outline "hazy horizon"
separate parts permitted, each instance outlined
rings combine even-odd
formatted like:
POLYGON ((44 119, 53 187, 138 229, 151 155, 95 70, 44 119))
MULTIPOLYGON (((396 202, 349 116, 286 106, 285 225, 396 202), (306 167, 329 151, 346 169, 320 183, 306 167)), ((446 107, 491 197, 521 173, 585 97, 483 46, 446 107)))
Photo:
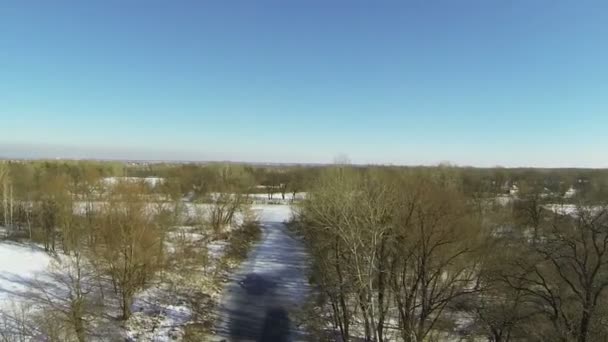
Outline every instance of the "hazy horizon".
MULTIPOLYGON (((91 149, 85 149, 43 146, 37 147, 29 145, 18 146, 14 145, 5 150, 15 152, 0 153, 0 160, 79 160, 131 162, 176 163, 227 163, 259 165, 331 165, 336 163, 336 159, 346 158, 347 163, 354 165, 400 166, 407 167, 431 167, 445 165, 457 167, 490 168, 525 169, 529 168, 544 169, 608 169, 608 167, 577 165, 544 165, 546 166, 517 164, 510 165, 498 164, 477 165, 462 163, 450 160, 444 160, 426 163, 400 162, 367 162, 353 161, 348 154, 338 154, 325 160, 317 161, 286 160, 276 161, 249 159, 237 159, 193 157, 185 156, 181 159, 178 154, 168 158, 157 158, 156 152, 137 151, 133 150, 127 151, 103 151, 91 149)), ((0 151, 4 151, 4 147, 0 143, 0 151)))
POLYGON ((92 2, 60 1, 29 6, 19 1, 2 2, 0 13, 0 157, 98 159, 217 161, 273 163, 331 163, 335 156, 345 154, 355 164, 433 165, 443 162, 482 167, 608 167, 608 96, 608 27, 605 23, 608 3, 599 1, 463 1, 360 2, 356 1, 258 2, 172 2, 116 1, 92 2))

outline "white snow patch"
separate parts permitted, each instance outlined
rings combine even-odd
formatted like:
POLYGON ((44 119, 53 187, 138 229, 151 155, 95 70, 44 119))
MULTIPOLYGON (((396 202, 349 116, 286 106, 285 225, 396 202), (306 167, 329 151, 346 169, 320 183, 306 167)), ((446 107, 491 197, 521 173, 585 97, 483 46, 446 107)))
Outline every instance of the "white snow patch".
POLYGON ((601 213, 601 211, 606 209, 606 207, 601 205, 591 206, 584 206, 573 204, 547 204, 542 207, 553 212, 560 215, 566 215, 574 217, 578 217, 581 212, 589 214, 594 215, 601 213))
POLYGON ((217 240, 212 242, 207 245, 208 253, 209 257, 215 260, 216 260, 222 257, 225 251, 225 249, 227 245, 227 241, 223 240, 217 240))
POLYGON ((564 197, 564 198, 568 199, 572 198, 577 195, 578 191, 573 187, 571 187, 565 192, 564 197))
POLYGON ((573 204, 548 204, 543 207, 546 209, 560 215, 566 215, 573 216, 573 217, 577 216, 578 210, 578 206, 573 204))
POLYGON ((29 285, 39 277, 44 275, 52 259, 41 247, 31 244, 25 244, 7 241, 0 241, 0 313, 14 303, 25 301, 25 294, 29 289, 29 285))
POLYGON ((513 196, 509 195, 500 195, 495 198, 495 202, 499 205, 504 206, 506 206, 512 203, 515 199, 513 196))
MULTIPOLYGON (((296 192, 295 197, 293 193, 285 193, 285 200, 304 200, 306 197, 306 192, 296 192)), ((269 199, 269 193, 256 193, 254 194, 249 194, 248 196, 249 198, 267 200, 265 199, 269 199)), ((272 193, 272 199, 283 199, 282 193, 272 193)))
POLYGON ((250 208, 258 215, 260 222, 265 223, 281 223, 286 222, 290 220, 293 214, 293 210, 291 206, 285 205, 254 205, 250 208))
POLYGON ((132 307, 133 313, 127 322, 126 333, 128 341, 155 341, 159 342, 179 340, 183 337, 185 324, 191 320, 192 312, 185 301, 178 301, 168 290, 158 287, 154 287, 143 291, 137 295, 132 307), (168 300, 174 302, 173 304, 167 304, 168 300))
POLYGON ((142 182, 152 187, 165 183, 165 179, 160 177, 106 177, 101 180, 101 184, 108 186, 112 186, 122 182, 127 183, 137 183, 142 182))

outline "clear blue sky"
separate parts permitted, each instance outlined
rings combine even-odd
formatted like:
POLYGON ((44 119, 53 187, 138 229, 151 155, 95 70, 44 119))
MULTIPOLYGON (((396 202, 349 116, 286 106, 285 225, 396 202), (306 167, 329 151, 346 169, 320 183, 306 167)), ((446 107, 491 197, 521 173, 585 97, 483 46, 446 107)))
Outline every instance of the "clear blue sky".
POLYGON ((343 152, 355 163, 434 164, 441 161, 480 166, 575 166, 608 167, 608 1, 540 0, 282 1, 9 1, 0 1, 0 156, 220 160, 287 162, 328 162, 343 152))

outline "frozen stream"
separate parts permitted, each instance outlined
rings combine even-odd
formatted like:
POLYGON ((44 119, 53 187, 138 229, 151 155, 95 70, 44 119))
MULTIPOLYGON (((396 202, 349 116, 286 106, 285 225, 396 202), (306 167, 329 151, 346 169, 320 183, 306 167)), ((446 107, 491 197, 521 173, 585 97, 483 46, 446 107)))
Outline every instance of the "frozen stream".
POLYGON ((289 219, 291 212, 290 206, 276 205, 254 206, 262 223, 262 238, 252 249, 247 259, 232 276, 224 291, 218 311, 218 320, 216 341, 249 341, 264 342, 307 341, 294 319, 295 311, 305 302, 310 290, 307 278, 308 257, 302 243, 288 232, 283 222, 289 219))

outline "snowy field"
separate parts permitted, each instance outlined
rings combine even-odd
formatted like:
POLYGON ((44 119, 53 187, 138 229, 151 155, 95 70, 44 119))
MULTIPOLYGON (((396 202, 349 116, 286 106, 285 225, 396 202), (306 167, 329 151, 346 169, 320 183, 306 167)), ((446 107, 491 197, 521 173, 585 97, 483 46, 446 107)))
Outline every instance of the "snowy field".
POLYGON ((12 309, 13 305, 23 301, 28 289, 28 285, 43 276, 49 265, 52 259, 42 248, 35 246, 8 241, 0 241, 0 312, 5 312, 12 309))
POLYGON ((27 315, 31 312, 32 293, 31 289, 47 279, 47 271, 53 259, 41 248, 37 246, 8 241, 4 241, 0 240, 0 340, 5 341, 11 341, 10 336, 14 336, 15 332, 25 329, 20 324, 20 317, 27 315))

